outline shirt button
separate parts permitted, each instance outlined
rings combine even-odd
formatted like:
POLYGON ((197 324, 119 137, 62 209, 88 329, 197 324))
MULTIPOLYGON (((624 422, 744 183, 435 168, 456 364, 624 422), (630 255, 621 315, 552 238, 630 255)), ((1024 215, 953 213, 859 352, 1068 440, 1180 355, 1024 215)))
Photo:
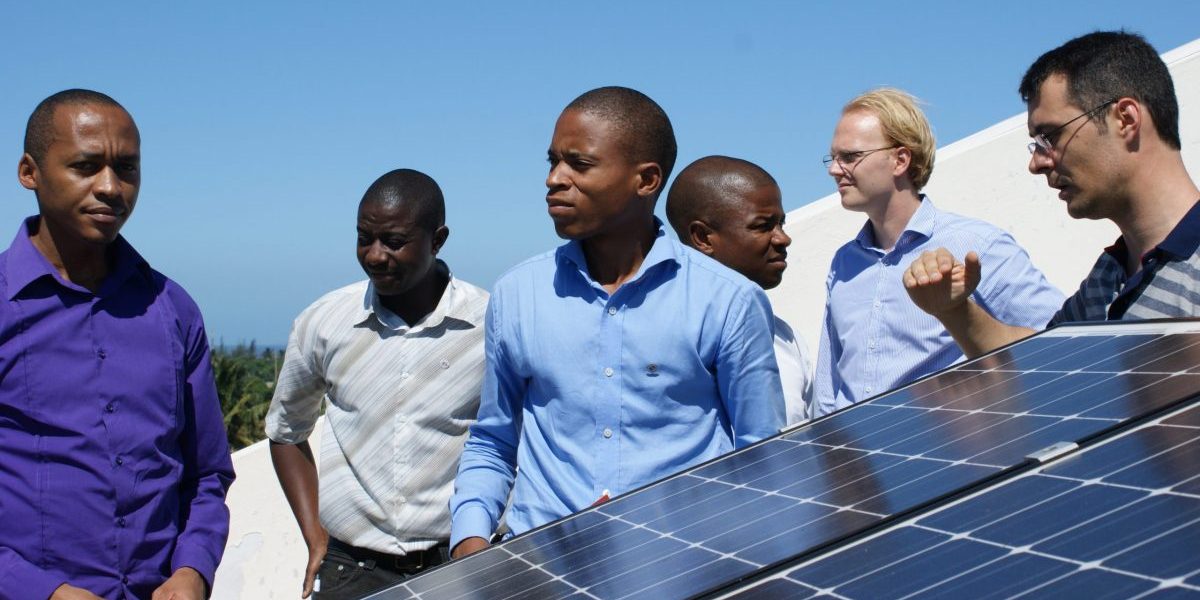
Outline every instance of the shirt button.
POLYGON ((115 411, 115 407, 114 404, 110 402, 105 407, 105 411, 109 413, 113 413, 115 411))
POLYGON ((123 518, 119 518, 117 521, 118 526, 122 528, 126 526, 126 520, 123 518))
POLYGON ((406 497, 402 496, 401 496, 397 498, 397 502, 401 504, 403 504, 407 502, 407 501, 406 497))
POLYGON ((872 388, 870 387, 866 387, 864 391, 868 394, 872 393, 872 388))
POLYGON ((612 437, 612 430, 609 428, 605 428, 602 433, 603 437, 607 439, 612 437))
POLYGON ((103 348, 101 348, 97 350, 97 356, 101 359, 105 359, 107 355, 106 352, 103 348))
POLYGON ((604 370, 604 375, 607 377, 612 377, 614 373, 614 370, 610 367, 606 367, 604 370))
POLYGON ((115 458, 115 462, 118 466, 123 465, 123 458, 119 456, 115 458))
POLYGON ((129 578, 128 580, 128 576, 123 576, 121 581, 122 581, 123 584, 128 584, 129 578))
POLYGON ((615 315, 617 312, 617 308, 615 307, 608 307, 607 311, 609 315, 615 315))
POLYGON ((873 349, 874 347, 875 349, 875 341, 873 340, 869 340, 868 343, 868 347, 873 349))
POLYGON ((410 374, 407 372, 405 372, 401 374, 401 378, 404 379, 406 379, 410 377, 410 374))

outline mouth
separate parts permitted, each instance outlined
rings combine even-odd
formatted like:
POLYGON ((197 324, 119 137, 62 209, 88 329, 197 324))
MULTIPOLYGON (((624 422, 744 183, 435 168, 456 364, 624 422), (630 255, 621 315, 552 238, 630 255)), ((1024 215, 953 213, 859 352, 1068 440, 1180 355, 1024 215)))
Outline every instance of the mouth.
POLYGON ((778 269, 782 270, 787 268, 787 259, 786 255, 781 255, 774 258, 769 259, 768 264, 778 269))
POLYGON ((124 207, 103 205, 88 208, 83 211, 89 218, 96 222, 104 224, 115 224, 121 221, 126 216, 127 211, 124 207))
POLYGON ((574 210, 574 206, 570 203, 563 200, 547 196, 546 200, 548 207, 547 209, 549 214, 552 218, 562 218, 571 214, 574 210))

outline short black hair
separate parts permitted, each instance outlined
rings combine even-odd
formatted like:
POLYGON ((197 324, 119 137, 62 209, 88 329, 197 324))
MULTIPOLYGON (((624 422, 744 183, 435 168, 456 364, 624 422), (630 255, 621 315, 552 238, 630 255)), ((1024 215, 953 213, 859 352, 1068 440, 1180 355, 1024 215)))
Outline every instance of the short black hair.
POLYGON ((111 97, 103 93, 85 89, 68 89, 56 93, 42 100, 34 109, 27 122, 24 140, 24 152, 28 154, 37 162, 41 162, 53 141, 54 131, 54 116, 58 107, 66 105, 96 105, 116 107, 129 114, 122 105, 111 97))
POLYGON ((416 218, 417 225, 431 233, 444 225, 445 219, 445 207, 443 194, 437 183, 429 176, 417 170, 402 168, 387 172, 374 181, 364 194, 359 206, 371 204, 387 208, 394 208, 403 204, 415 207, 417 211, 416 218))
POLYGON ((573 100, 563 111, 576 110, 597 116, 614 126, 619 132, 633 162, 655 162, 663 169, 662 179, 664 186, 674 166, 677 154, 676 140, 672 125, 665 111, 653 100, 641 92, 626 87, 608 86, 588 91, 573 100))
POLYGON ((682 242, 690 245, 689 225, 695 220, 703 221, 716 228, 721 228, 735 208, 730 201, 747 188, 757 188, 765 186, 779 187, 776 180, 760 166, 745 160, 726 156, 714 155, 696 160, 681 171, 673 183, 668 194, 666 209, 668 220, 682 242))
MULTIPOLYGON (((1069 100, 1085 111, 1114 98, 1126 97, 1133 98, 1145 106, 1161 139, 1171 148, 1180 149, 1181 145, 1178 125, 1179 109, 1172 78, 1166 65, 1157 52, 1141 35, 1123 31, 1094 32, 1071 40, 1039 57, 1029 68, 1021 80, 1019 92, 1026 105, 1037 99, 1042 84, 1052 75, 1066 76, 1069 100)), ((1103 125, 1103 112, 1092 118, 1103 125)))

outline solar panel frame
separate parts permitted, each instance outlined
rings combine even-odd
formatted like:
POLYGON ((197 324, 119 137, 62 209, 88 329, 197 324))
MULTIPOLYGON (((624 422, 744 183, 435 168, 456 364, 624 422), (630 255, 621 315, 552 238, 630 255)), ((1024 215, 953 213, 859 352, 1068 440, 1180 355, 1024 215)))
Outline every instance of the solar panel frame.
MULTIPOLYGON (((1113 379, 1087 370, 1088 364, 1111 364, 1114 359, 1077 344, 1077 338, 1117 339, 1127 351, 1147 346, 1174 329, 1196 332, 1196 323, 1143 323, 1116 327, 1087 325, 1052 330, 782 433, 777 436, 650 484, 606 503, 545 525, 474 555, 441 567, 371 598, 501 597, 518 577, 534 577, 515 597, 558 597, 569 592, 589 597, 619 597, 662 590, 664 598, 705 595, 856 538, 877 527, 984 486, 1028 465, 1027 456, 1065 438, 1079 444, 1101 437, 1142 416, 1104 414, 1077 418, 1021 413, 1001 414, 968 404, 957 410, 921 400, 955 385, 966 386, 952 404, 1015 384, 1034 384, 1028 392, 1075 377, 1087 385, 1067 386, 1077 394, 1113 379), (803 481, 758 492, 756 498, 737 503, 738 492, 813 460, 828 460, 808 478, 841 474, 847 483, 827 489, 824 496, 799 497, 803 481), (983 432, 1006 433, 1003 425, 1024 434, 981 453, 965 455, 972 447, 966 440, 983 432), (730 518, 749 502, 767 503, 782 499, 747 525, 730 518), (930 449, 919 446, 935 430, 953 431, 957 421, 964 433, 930 449), (748 474, 752 466, 789 458, 782 468, 748 474), (764 537, 763 524, 802 523, 764 537), (1013 371, 1025 361, 1035 361, 1040 353, 1047 368, 1013 371), (701 507, 695 514, 670 508, 682 499, 701 507), (934 411, 956 418, 928 425, 921 421, 934 411), (805 448, 822 447, 823 451, 804 458, 805 448), (629 550, 641 551, 641 560, 625 556, 629 550), (592 536, 584 546, 576 546, 578 537, 592 536), (887 452, 899 444, 908 454, 887 452), (1020 421, 1045 427, 1014 427, 1020 421), (925 456, 928 451, 942 451, 942 456, 925 456), (925 479, 940 472, 941 481, 925 479)), ((1200 334, 1184 343, 1142 354, 1143 363, 1168 363, 1168 357, 1199 347, 1200 334)), ((1173 374, 1152 381, 1184 376, 1173 374)))

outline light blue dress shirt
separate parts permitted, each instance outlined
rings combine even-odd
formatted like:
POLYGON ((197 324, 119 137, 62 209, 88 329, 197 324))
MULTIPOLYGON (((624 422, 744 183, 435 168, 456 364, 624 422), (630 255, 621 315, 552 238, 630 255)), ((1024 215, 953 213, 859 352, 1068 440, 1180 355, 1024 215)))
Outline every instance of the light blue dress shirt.
POLYGON ((488 538, 496 529, 511 489, 512 499, 505 521, 516 534, 593 505, 606 491, 615 496, 773 434, 784 424, 784 402, 773 349, 772 312, 763 290, 739 274, 667 237, 659 222, 657 238, 636 275, 610 296, 589 274, 580 243, 574 241, 520 264, 499 279, 489 303, 485 341, 486 367, 479 416, 466 442, 450 507, 452 517, 451 548, 469 536, 488 538))
POLYGON ((1062 304, 1065 296, 1048 282, 1011 235, 993 225, 936 209, 924 195, 922 201, 892 251, 877 248, 869 220, 855 238, 836 251, 827 279, 827 299, 814 383, 813 417, 822 416, 952 365, 963 357, 960 349, 938 320, 922 311, 911 300, 903 284, 903 273, 922 252, 944 247, 960 259, 973 250, 981 257, 982 281, 971 298, 995 318, 1007 323, 1041 330, 1062 304))

